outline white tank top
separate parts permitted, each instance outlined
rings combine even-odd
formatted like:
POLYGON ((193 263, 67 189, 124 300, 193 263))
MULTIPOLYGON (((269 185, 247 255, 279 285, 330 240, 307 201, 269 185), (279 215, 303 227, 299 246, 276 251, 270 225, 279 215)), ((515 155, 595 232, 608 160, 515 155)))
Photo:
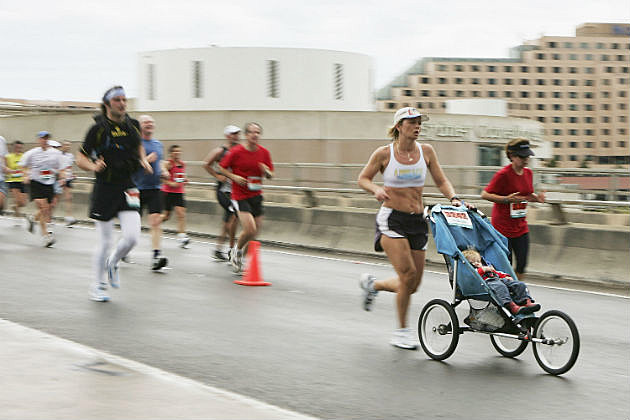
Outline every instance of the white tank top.
POLYGON ((425 183, 426 173, 427 167, 423 155, 422 149, 419 143, 415 142, 420 154, 418 162, 408 165, 402 164, 396 160, 394 154, 393 143, 390 143, 389 147, 390 151, 390 157, 389 162, 383 174, 384 186, 400 188, 409 187, 423 187, 425 183))

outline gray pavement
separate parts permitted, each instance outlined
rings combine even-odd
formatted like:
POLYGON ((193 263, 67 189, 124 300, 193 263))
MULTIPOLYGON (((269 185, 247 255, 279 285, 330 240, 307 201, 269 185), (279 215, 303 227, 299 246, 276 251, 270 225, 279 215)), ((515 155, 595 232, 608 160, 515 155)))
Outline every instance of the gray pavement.
MULTIPOLYGON (((14 410, 4 417, 81 418, 143 417, 143 413, 126 415, 125 398, 112 407, 107 404, 115 389, 121 396, 138 394, 138 408, 144 404, 169 418, 195 418, 195 411, 159 412, 160 404, 183 406, 201 394, 210 403, 224 390, 291 411, 255 412, 261 417, 300 416, 295 412, 322 418, 483 418, 505 413, 505 407, 514 407, 520 418, 629 418, 630 373, 627 358, 630 341, 628 299, 621 296, 573 291, 532 285, 531 292, 547 309, 561 309, 572 316, 581 332, 582 350, 576 366, 562 378, 546 375, 536 363, 530 349, 516 360, 499 357, 485 336, 463 335, 455 354, 445 362, 430 361, 422 351, 402 351, 387 345, 394 325, 393 295, 379 293, 373 313, 360 310, 357 277, 362 271, 373 271, 379 278, 393 274, 389 265, 293 253, 264 246, 261 255, 264 279, 274 284, 265 288, 248 288, 232 284, 235 277, 225 264, 210 261, 211 244, 196 240, 189 250, 178 249, 174 240, 164 240, 165 253, 172 260, 172 269, 159 274, 149 271, 149 237, 145 234, 132 256, 135 264, 121 266, 122 289, 112 292, 112 303, 100 304, 87 300, 92 248, 97 234, 90 228, 58 229, 58 242, 53 249, 43 249, 37 241, 6 219, 0 218, 1 318, 90 348, 73 348, 56 362, 47 357, 60 345, 46 334, 29 343, 31 330, 6 331, 0 322, 0 335, 13 344, 1 354, 2 373, 14 368, 31 378, 27 383, 43 383, 46 378, 74 387, 73 405, 94 409, 94 413, 57 406, 45 386, 24 386, 25 379, 13 371, 9 388, 13 396, 0 401, 0 406, 14 410), (166 384, 177 387, 158 398, 146 388, 167 389, 152 381, 169 378, 166 384), (36 406, 48 408, 47 415, 27 411, 36 406), (126 372, 140 366, 135 374, 107 374, 99 371, 126 372), (105 383, 102 393, 90 389, 101 381, 105 383), (129 383, 128 393, 112 384, 129 383), (195 381, 185 396, 187 380, 195 381), (47 375, 43 366, 57 369, 47 375)), ((445 274, 428 271, 419 293, 415 296, 409 318, 413 327, 423 304, 436 297, 448 298, 449 290, 445 274)), ((210 409, 200 417, 229 419, 231 414, 210 409)), ((260 403, 253 403, 254 408, 278 410, 260 403)), ((464 304, 458 310, 461 319, 465 316, 464 304)), ((244 411, 242 417, 257 417, 244 411)))

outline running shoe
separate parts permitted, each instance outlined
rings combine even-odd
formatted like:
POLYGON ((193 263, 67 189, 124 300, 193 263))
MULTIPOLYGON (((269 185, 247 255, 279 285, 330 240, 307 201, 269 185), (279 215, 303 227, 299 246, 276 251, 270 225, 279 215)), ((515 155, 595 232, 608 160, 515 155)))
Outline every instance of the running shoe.
POLYGON ((74 217, 66 217, 65 219, 66 223, 66 227, 70 228, 78 222, 74 217))
POLYGON ((108 275, 108 279, 111 286, 112 287, 117 289, 120 288, 120 281, 118 268, 118 264, 114 264, 116 265, 110 263, 109 257, 106 261, 106 266, 108 275))
POLYGON ((122 261, 126 263, 129 264, 133 263, 129 255, 129 254, 121 258, 121 262, 122 261))
POLYGON ((104 285, 99 285, 97 286, 93 286, 90 290, 89 294, 89 298, 94 301, 101 302, 106 302, 110 300, 109 296, 106 293, 106 286, 104 285))
POLYGON ((418 339, 416 335, 412 329, 408 328, 402 328, 394 331, 390 344, 396 347, 409 350, 416 350, 418 347, 418 339))
POLYGON ((189 247, 190 240, 187 236, 183 236, 185 237, 178 238, 178 240, 182 249, 188 249, 189 247))
POLYGON ((49 231, 48 235, 44 236, 43 238, 43 242, 44 246, 49 248, 53 246, 56 241, 56 240, 53 233, 49 231))
POLYGON ((232 269, 234 273, 239 273, 242 271, 243 257, 243 251, 238 249, 235 247, 232 251, 232 257, 231 259, 232 269))
POLYGON ((371 311, 374 299, 378 293, 374 288, 374 283, 376 278, 372 275, 368 273, 363 273, 360 277, 359 284, 363 291, 363 308, 367 311, 371 311))
POLYGON ((28 215, 26 215, 24 216, 27 222, 26 226, 27 230, 29 233, 33 233, 34 231, 35 222, 32 216, 28 215))
POLYGON ((213 257, 218 260, 223 261, 229 261, 229 257, 226 256, 225 253, 217 249, 217 250, 214 251, 213 257))
POLYGON ((153 257, 152 265, 151 269, 155 271, 159 270, 164 267, 168 264, 168 260, 166 257, 158 255, 158 256, 153 257))

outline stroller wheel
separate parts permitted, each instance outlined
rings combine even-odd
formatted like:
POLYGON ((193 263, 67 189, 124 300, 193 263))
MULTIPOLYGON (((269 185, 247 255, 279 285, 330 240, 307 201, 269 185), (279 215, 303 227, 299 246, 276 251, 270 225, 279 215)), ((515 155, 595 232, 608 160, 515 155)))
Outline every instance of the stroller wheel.
POLYGON ((435 299, 426 304, 422 311, 418 323, 418 332, 421 345, 426 354, 434 360, 444 360, 452 355, 456 348, 459 340, 460 331, 458 318, 452 306, 446 301, 439 299, 435 299))
POLYGON ((502 356, 513 358, 518 356, 524 352, 529 342, 515 338, 510 338, 508 337, 491 335, 490 339, 493 346, 502 356))
POLYGON ((578 356, 580 344, 579 334, 576 325, 570 317, 561 311, 552 310, 543 314, 538 321, 534 329, 534 335, 533 350, 536 359, 542 369, 551 374, 558 375, 565 373, 572 368, 576 361, 578 356), (535 340, 539 339, 543 341, 535 340))

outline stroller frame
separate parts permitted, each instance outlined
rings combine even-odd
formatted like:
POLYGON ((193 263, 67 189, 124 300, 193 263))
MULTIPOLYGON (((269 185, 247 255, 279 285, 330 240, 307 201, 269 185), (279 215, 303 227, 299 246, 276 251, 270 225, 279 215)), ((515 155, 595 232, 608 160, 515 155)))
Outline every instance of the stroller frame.
POLYGON ((452 292, 450 302, 440 299, 433 299, 423 307, 418 322, 418 333, 421 345, 426 354, 434 360, 444 360, 454 353, 461 335, 468 332, 489 335, 493 347, 504 357, 516 357, 524 352, 528 344, 532 343, 535 358, 543 370, 554 375, 566 373, 576 362, 580 345, 578 329, 572 319, 566 313, 556 310, 550 310, 538 317, 533 314, 513 315, 499 304, 496 296, 476 270, 464 257, 461 250, 473 244, 484 258, 489 258, 498 269, 517 279, 508 259, 507 239, 493 228, 483 213, 475 209, 468 209, 464 207, 442 206, 438 204, 425 208, 425 217, 431 228, 438 252, 442 254, 447 265, 452 292), (467 325, 461 325, 454 309, 464 301, 468 301, 471 311, 464 321, 467 325), (471 301, 488 302, 484 309, 475 309, 471 301))

